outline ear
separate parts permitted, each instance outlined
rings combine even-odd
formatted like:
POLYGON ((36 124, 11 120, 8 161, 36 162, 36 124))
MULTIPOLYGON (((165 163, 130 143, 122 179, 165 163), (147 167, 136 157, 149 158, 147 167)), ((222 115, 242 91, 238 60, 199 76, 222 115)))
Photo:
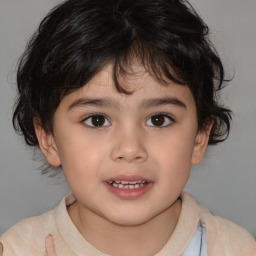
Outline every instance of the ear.
POLYGON ((38 120, 34 120, 34 125, 35 131, 39 144, 40 149, 42 153, 46 159, 49 164, 53 166, 59 166, 62 164, 61 163, 57 149, 57 148, 54 137, 53 136, 51 133, 47 133, 42 127, 39 121, 38 120))
POLYGON ((207 126, 206 129, 198 131, 198 132, 196 136, 195 142, 193 150, 191 164, 193 165, 199 165, 204 156, 207 148, 210 134, 213 123, 214 122, 210 122, 207 126))

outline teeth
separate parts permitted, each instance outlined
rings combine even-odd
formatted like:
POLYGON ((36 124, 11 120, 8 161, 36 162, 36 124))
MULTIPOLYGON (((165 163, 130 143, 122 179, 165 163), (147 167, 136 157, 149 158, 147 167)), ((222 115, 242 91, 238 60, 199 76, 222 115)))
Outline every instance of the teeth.
POLYGON ((148 183, 145 181, 108 181, 108 184, 112 185, 114 187, 122 189, 137 189, 141 187, 143 187, 148 183))
POLYGON ((130 181, 129 184, 136 184, 142 181, 130 181))
POLYGON ((129 184, 133 184, 131 185, 135 184, 142 183, 144 182, 145 184, 145 181, 115 181, 115 183, 129 184))

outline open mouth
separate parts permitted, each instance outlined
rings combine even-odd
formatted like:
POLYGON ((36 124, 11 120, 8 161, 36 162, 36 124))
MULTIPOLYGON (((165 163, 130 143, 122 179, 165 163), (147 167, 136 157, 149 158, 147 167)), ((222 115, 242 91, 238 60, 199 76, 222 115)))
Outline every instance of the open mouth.
POLYGON ((112 186, 116 188, 123 189, 138 189, 143 187, 147 185, 149 183, 145 181, 108 181, 107 183, 112 186))
POLYGON ((105 184, 107 189, 112 193, 118 197, 122 199, 129 200, 138 199, 151 190, 154 184, 154 182, 143 177, 138 175, 121 175, 113 177, 112 177, 107 180, 104 181, 105 184))

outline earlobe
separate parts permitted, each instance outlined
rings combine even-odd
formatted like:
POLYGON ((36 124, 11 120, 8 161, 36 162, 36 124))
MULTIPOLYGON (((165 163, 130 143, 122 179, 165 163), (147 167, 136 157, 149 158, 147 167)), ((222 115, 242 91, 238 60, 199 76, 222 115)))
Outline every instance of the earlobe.
POLYGON ((207 148, 210 134, 213 123, 212 121, 207 127, 205 130, 202 130, 198 132, 195 140, 192 157, 191 164, 193 165, 199 165, 204 156, 207 148))
POLYGON ((35 131, 39 144, 40 149, 42 153, 46 159, 49 164, 53 166, 59 166, 62 164, 61 163, 57 149, 56 142, 55 144, 55 140, 52 134, 45 131, 37 120, 34 120, 34 125, 35 131))

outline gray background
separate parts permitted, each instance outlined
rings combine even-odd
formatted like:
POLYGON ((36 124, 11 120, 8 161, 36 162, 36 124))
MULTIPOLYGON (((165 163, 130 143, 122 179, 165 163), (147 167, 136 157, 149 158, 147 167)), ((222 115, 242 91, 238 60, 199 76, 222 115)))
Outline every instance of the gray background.
MULTIPOLYGON (((235 76, 230 85, 224 89, 222 99, 235 113, 232 130, 229 139, 221 145, 210 147, 202 164, 192 170, 190 179, 186 188, 200 203, 206 205, 215 214, 229 219, 243 226, 256 237, 256 172, 255 168, 256 154, 256 105, 255 101, 256 91, 256 28, 256 0, 191 0, 191 2, 211 29, 212 38, 230 74, 235 76)), ((23 51, 27 40, 47 11, 59 1, 55 0, 0 0, 0 129, 0 235, 22 218, 40 214, 54 207, 69 190, 62 176, 52 178, 41 176, 37 168, 39 164, 33 160, 33 151, 24 145, 23 139, 16 135, 11 127, 12 107, 16 95, 15 74, 17 60, 23 51)))

